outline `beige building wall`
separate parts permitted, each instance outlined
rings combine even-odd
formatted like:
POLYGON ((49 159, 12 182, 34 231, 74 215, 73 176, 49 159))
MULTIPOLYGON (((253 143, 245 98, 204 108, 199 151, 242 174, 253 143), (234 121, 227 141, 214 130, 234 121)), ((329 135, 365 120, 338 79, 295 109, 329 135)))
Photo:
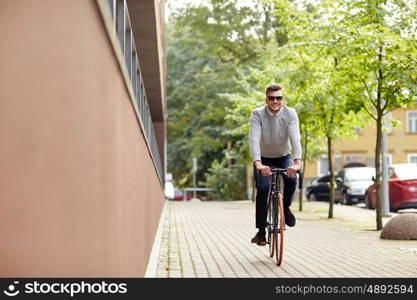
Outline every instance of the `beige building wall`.
MULTIPOLYGON (((359 134, 356 138, 348 139, 340 139, 334 142, 334 151, 335 157, 339 160, 342 165, 347 163, 353 159, 360 161, 368 165, 374 165, 374 158, 376 139, 376 130, 375 125, 371 124, 371 125, 361 130, 359 134)), ((417 154, 417 133, 409 133, 407 127, 407 111, 417 111, 417 106, 409 108, 398 109, 392 112, 392 118, 401 122, 399 127, 392 130, 388 135, 388 153, 393 163, 407 163, 409 154, 417 154)), ((318 170, 319 166, 317 161, 308 161, 307 163, 305 177, 311 177, 318 176, 318 170)))
POLYGON ((148 150, 112 48, 103 25, 96 1, 19 0, 15 1, 0 1, 0 35, 2 39, 0 46, 0 230, 0 277, 120 277, 143 276, 164 201, 163 190, 148 150))

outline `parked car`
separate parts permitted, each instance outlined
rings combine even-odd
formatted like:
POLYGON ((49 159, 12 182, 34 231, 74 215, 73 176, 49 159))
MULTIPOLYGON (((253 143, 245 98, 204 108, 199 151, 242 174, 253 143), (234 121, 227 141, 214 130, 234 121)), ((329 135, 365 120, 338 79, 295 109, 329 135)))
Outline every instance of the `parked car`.
MULTIPOLYGON (((173 200, 182 201, 185 199, 184 192, 180 190, 175 190, 175 199, 173 200)), ((186 198, 188 201, 192 199, 193 198, 193 194, 192 192, 188 192, 186 198)), ((205 198, 198 194, 197 193, 196 198, 201 200, 205 200, 205 198)))
MULTIPOLYGON (((373 168, 356 166, 354 167, 344 168, 335 175, 336 184, 337 184, 335 191, 335 204, 340 202, 348 205, 359 202, 364 201, 366 189, 373 183, 372 178, 375 174, 375 169, 373 168)), ((306 198, 310 201, 329 201, 330 181, 330 175, 326 175, 315 180, 307 187, 305 192, 306 198)))
POLYGON ((164 189, 165 197, 169 200, 174 200, 175 196, 174 186, 171 180, 166 180, 164 189))
MULTIPOLYGON (((417 164, 393 164, 388 169, 389 181, 388 183, 389 193, 390 211, 396 211, 399 209, 412 208, 417 208, 417 164)), ((367 190, 365 198, 366 207, 373 209, 376 207, 376 191, 375 184, 372 184, 367 190)))
POLYGON ((312 180, 311 184, 306 188, 305 195, 309 202, 310 201, 329 201, 329 185, 330 177, 331 176, 327 175, 322 177, 318 177, 312 180))
MULTIPOLYGON (((175 200, 182 201, 184 200, 184 193, 180 190, 175 190, 175 200)), ((187 200, 189 200, 193 197, 191 195, 187 195, 187 200)))
POLYGON ((345 168, 339 171, 336 176, 336 180, 337 186, 335 192, 335 202, 339 202, 350 205, 356 203, 364 201, 367 188, 373 184, 373 179, 375 176, 375 168, 367 167, 355 167, 351 168, 345 168))

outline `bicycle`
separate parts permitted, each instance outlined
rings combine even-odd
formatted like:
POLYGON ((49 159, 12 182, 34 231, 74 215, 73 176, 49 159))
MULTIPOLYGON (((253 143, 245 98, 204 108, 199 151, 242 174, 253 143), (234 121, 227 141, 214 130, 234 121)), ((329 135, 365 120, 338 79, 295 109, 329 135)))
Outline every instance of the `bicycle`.
POLYGON ((284 213, 283 198, 281 190, 281 183, 282 175, 286 174, 287 169, 275 168, 270 168, 271 176, 271 182, 268 194, 267 205, 268 209, 267 220, 267 231, 268 237, 267 241, 269 246, 270 257, 276 256, 277 265, 280 266, 282 262, 283 257, 284 243, 284 238, 285 224, 284 213))

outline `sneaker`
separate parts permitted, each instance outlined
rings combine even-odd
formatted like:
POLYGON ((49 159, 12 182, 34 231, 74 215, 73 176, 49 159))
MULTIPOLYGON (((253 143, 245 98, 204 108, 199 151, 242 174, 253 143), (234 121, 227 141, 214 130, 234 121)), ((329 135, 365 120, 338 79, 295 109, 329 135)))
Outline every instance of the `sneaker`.
POLYGON ((259 232, 254 236, 256 237, 252 238, 251 243, 255 243, 260 246, 265 246, 267 244, 266 237, 265 238, 266 233, 263 233, 259 232))
POLYGON ((286 225, 288 225, 290 227, 294 227, 296 223, 296 219, 294 215, 292 213, 289 207, 284 209, 285 221, 286 225))

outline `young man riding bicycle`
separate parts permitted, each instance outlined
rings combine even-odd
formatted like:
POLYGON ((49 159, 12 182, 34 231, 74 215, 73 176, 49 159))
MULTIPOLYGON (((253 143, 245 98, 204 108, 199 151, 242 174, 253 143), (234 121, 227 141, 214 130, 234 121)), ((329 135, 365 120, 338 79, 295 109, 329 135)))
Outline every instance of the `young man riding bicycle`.
POLYGON ((287 174, 284 178, 284 191, 283 196, 285 221, 286 225, 291 227, 295 226, 296 220, 290 209, 290 207, 297 183, 295 175, 297 171, 301 168, 301 148, 298 115, 294 109, 283 105, 283 94, 282 87, 277 84, 270 84, 266 90, 266 105, 253 110, 250 117, 249 143, 255 170, 255 178, 257 191, 256 202, 256 227, 259 231, 251 241, 251 242, 261 246, 266 245, 267 203, 269 184, 270 167, 287 168, 287 174))

